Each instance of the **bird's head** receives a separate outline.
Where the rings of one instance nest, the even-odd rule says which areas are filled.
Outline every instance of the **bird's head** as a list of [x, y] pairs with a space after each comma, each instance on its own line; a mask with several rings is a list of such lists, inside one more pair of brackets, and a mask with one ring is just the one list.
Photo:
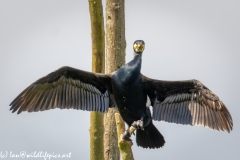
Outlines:
[[134, 52], [137, 54], [140, 54], [144, 51], [145, 47], [145, 42], [142, 40], [136, 40], [133, 45]]

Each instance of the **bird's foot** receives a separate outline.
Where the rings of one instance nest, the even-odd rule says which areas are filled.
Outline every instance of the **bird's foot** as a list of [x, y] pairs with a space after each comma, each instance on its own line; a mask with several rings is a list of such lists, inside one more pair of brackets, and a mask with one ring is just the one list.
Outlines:
[[123, 139], [127, 141], [132, 141], [130, 138], [131, 134], [130, 136], [130, 133], [126, 130], [122, 136], [122, 140]]
[[142, 120], [137, 120], [139, 121], [134, 121], [131, 126], [135, 127], [133, 128], [144, 130], [144, 129], [143, 125], [144, 127], [143, 122]]

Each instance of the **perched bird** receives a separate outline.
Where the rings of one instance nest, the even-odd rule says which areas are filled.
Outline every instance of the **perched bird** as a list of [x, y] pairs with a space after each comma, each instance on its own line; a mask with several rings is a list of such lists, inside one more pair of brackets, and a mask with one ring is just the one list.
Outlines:
[[[115, 72], [111, 74], [101, 74], [83, 71], [69, 67], [63, 67], [34, 82], [17, 96], [10, 105], [12, 112], [18, 111], [18, 114], [23, 111], [34, 112], [47, 110], [56, 108], [65, 109], [73, 108], [79, 110], [106, 112], [112, 107], [117, 107], [123, 119], [128, 125], [136, 128], [136, 139], [137, 145], [146, 148], [158, 148], [163, 146], [165, 142], [164, 138], [153, 124], [152, 120], [161, 121], [165, 121], [173, 123], [194, 125], [193, 126], [199, 125], [220, 131], [232, 131], [233, 123], [230, 113], [222, 101], [210, 90], [198, 80], [174, 81], [166, 81], [151, 79], [141, 74], [142, 54], [146, 44], [142, 40], [138, 40], [133, 43], [134, 54], [134, 58], [128, 63], [120, 68]], [[129, 127], [123, 135], [124, 140], [130, 140]], [[149, 106], [153, 106], [153, 114], [151, 115]]]

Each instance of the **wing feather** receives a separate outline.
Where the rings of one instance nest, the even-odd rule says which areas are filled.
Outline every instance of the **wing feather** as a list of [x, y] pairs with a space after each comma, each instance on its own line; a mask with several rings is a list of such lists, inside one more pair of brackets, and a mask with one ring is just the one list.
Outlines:
[[85, 110], [90, 111], [95, 111], [106, 112], [111, 105], [112, 104], [116, 104], [114, 98], [111, 98], [111, 104], [110, 103], [110, 96], [112, 91], [111, 84], [111, 75], [105, 74], [100, 74], [88, 72], [76, 69], [69, 67], [63, 67], [59, 69], [38, 80], [32, 84], [23, 91], [14, 99], [10, 105], [12, 112], [18, 111], [18, 114], [23, 111], [27, 111], [32, 112], [42, 111], [56, 108], [65, 109], [69, 109], [69, 108]]
[[175, 123], [177, 121], [179, 121], [180, 124], [184, 124], [184, 119], [182, 118], [184, 113], [184, 108], [182, 106], [182, 102], [181, 102], [179, 103], [178, 103], [176, 112], [178, 115], [179, 116], [175, 119]]
[[142, 82], [144, 85], [146, 93], [150, 98], [153, 105], [153, 120], [172, 122], [170, 123], [190, 124], [188, 125], [198, 126], [198, 125], [210, 128], [214, 130], [222, 131], [226, 131], [230, 132], [232, 130], [233, 124], [232, 118], [228, 110], [222, 101], [210, 90], [200, 82], [196, 80], [180, 81], [164, 81], [151, 79], [144, 76], [143, 75]]

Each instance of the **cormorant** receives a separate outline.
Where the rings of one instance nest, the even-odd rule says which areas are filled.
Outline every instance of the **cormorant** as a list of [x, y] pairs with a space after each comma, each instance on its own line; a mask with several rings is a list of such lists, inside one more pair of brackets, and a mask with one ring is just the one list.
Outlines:
[[[231, 132], [233, 126], [233, 122], [230, 113], [222, 101], [210, 90], [198, 80], [174, 81], [166, 81], [151, 79], [141, 74], [142, 53], [145, 47], [145, 43], [141, 40], [136, 40], [133, 45], [134, 53], [134, 59], [111, 74], [103, 74], [88, 72], [69, 67], [62, 67], [46, 76], [39, 79], [24, 90], [10, 104], [12, 112], [18, 111], [18, 114], [23, 111], [34, 112], [47, 110], [56, 108], [65, 109], [73, 108], [79, 110], [107, 112], [109, 108], [117, 106], [120, 113], [124, 121], [130, 126], [137, 128], [136, 135], [136, 139], [137, 145], [146, 148], [158, 148], [163, 146], [165, 142], [163, 137], [153, 124], [152, 119], [158, 121], [165, 121], [173, 123], [194, 125], [201, 125], [215, 130]], [[130, 136], [128, 129], [123, 136], [124, 139], [129, 140]], [[149, 106], [153, 106], [153, 115], [151, 115]]]

